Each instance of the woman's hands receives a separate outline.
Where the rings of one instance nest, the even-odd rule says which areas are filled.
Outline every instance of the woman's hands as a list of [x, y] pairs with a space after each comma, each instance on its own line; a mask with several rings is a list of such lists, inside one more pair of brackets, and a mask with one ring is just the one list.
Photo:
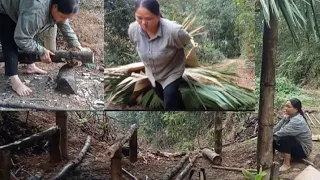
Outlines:
[[40, 60], [43, 62], [48, 64], [52, 62], [51, 59], [51, 55], [56, 55], [50, 51], [46, 49], [44, 54], [41, 56], [40, 55]]

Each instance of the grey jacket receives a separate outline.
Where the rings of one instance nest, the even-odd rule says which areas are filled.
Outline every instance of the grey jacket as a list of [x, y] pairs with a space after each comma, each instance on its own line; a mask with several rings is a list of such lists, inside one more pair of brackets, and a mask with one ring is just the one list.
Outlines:
[[80, 45], [77, 37], [70, 25], [68, 20], [62, 23], [56, 23], [52, 17], [50, 12], [51, 10], [51, 0], [0, 0], [0, 13], [8, 15], [16, 24], [14, 35], [14, 39], [19, 48], [26, 52], [33, 53], [40, 55], [44, 54], [46, 49], [40, 45], [34, 40], [38, 35], [46, 30], [50, 27], [53, 27], [55, 23], [61, 31], [64, 37], [68, 43], [70, 47], [75, 47]]
[[312, 134], [304, 117], [300, 114], [297, 115], [289, 119], [284, 118], [274, 127], [273, 131], [275, 136], [277, 137], [290, 136], [294, 136], [301, 145], [306, 155], [309, 156], [312, 150]]
[[186, 59], [184, 49], [185, 46], [190, 43], [191, 36], [184, 30], [182, 26], [173, 21], [167, 19], [161, 18], [160, 21], [160, 25], [156, 36], [150, 39], [147, 34], [136, 21], [129, 25], [128, 34], [130, 39], [135, 45], [141, 60], [145, 64], [146, 74], [153, 87], [157, 86], [156, 85], [155, 81], [159, 82], [163, 89], [172, 82], [176, 80], [182, 76], [184, 72], [185, 68], [185, 63]]

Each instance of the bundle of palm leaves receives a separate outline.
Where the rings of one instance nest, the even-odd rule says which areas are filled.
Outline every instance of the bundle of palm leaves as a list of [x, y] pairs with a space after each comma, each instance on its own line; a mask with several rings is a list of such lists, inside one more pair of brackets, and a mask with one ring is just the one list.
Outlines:
[[[179, 89], [182, 95], [184, 106], [187, 110], [253, 110], [256, 102], [253, 90], [238, 86], [234, 82], [234, 78], [238, 76], [233, 73], [215, 70], [211, 68], [201, 66], [196, 57], [195, 50], [198, 44], [194, 42], [193, 37], [202, 27], [198, 27], [194, 30], [188, 31], [195, 18], [189, 21], [190, 15], [182, 24], [192, 37], [191, 41], [193, 46], [186, 55], [186, 68]], [[105, 79], [106, 107], [107, 109], [111, 102], [128, 105], [140, 105], [147, 109], [159, 110], [163, 108], [163, 101], [157, 96], [153, 90], [150, 82], [145, 74], [144, 64], [141, 62], [139, 63], [134, 63], [114, 68], [105, 69]]]

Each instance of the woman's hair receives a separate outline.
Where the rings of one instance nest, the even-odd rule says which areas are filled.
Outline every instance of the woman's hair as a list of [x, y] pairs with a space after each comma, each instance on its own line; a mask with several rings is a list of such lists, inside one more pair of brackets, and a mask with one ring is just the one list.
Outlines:
[[160, 5], [158, 1], [156, 0], [136, 0], [135, 6], [135, 10], [136, 12], [138, 8], [142, 7], [148, 9], [152, 14], [156, 15], [160, 15], [162, 18], [162, 15], [160, 11]]
[[293, 98], [289, 100], [291, 104], [294, 108], [298, 110], [299, 114], [301, 114], [304, 118], [305, 119], [307, 118], [305, 117], [303, 112], [302, 109], [302, 105], [300, 100], [296, 98]]
[[74, 13], [73, 14], [78, 12], [79, 10], [80, 4], [79, 0], [52, 0], [52, 5], [56, 4], [59, 12], [60, 12], [64, 14], [70, 14]]

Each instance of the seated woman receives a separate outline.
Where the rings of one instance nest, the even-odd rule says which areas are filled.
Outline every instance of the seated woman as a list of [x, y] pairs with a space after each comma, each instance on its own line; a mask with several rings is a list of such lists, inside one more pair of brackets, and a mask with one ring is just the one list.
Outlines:
[[307, 158], [310, 154], [312, 149], [312, 134], [310, 129], [307, 123], [302, 110], [302, 106], [300, 100], [294, 98], [289, 100], [286, 104], [286, 116], [274, 127], [273, 131], [274, 135], [273, 146], [273, 151], [277, 150], [283, 154], [284, 160], [284, 164], [280, 167], [280, 171], [285, 171], [290, 169], [290, 163], [291, 157], [297, 159]]

